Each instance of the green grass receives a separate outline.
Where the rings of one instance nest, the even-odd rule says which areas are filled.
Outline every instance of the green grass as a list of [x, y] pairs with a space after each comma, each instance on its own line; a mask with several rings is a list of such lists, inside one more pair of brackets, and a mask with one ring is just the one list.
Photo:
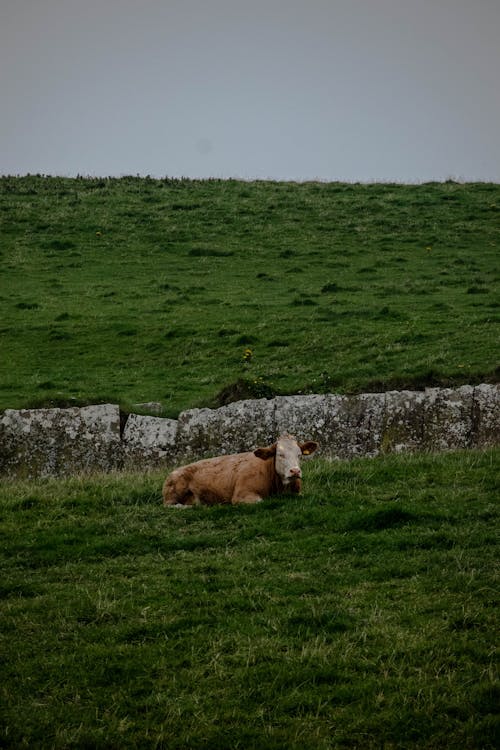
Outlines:
[[254, 507], [174, 510], [161, 507], [159, 474], [6, 483], [1, 484], [0, 745], [7, 748], [195, 748], [231, 749], [422, 748], [493, 749], [499, 742], [497, 652], [498, 621], [497, 574], [499, 450], [432, 456], [394, 456], [333, 463], [318, 459], [305, 464], [305, 491], [301, 498], [274, 498]]
[[[123, 405], [153, 400], [162, 402], [169, 417], [192, 406], [217, 404], [220, 391], [230, 385], [224, 396], [327, 391], [352, 392], [391, 387], [465, 383], [498, 378], [498, 275], [500, 186], [492, 184], [356, 185], [138, 179], [73, 179], [32, 177], [0, 179], [0, 270], [2, 281], [0, 292], [0, 408], [113, 400]], [[250, 361], [243, 358], [247, 346], [253, 351]]]

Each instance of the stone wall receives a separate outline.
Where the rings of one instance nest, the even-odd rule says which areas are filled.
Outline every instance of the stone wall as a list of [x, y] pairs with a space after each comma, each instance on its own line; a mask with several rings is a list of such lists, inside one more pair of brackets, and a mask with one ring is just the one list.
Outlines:
[[302, 439], [319, 440], [323, 455], [345, 459], [357, 456], [374, 456], [380, 453], [414, 451], [438, 451], [490, 446], [500, 444], [500, 389], [498, 385], [483, 384], [452, 389], [428, 389], [422, 392], [396, 391], [353, 396], [325, 395], [284, 396], [276, 398], [240, 401], [217, 409], [193, 409], [180, 414], [178, 420], [130, 414], [121, 427], [119, 406], [108, 404], [81, 408], [5, 411], [0, 420], [0, 475], [15, 477], [65, 476], [76, 473], [141, 468], [169, 467], [177, 463], [210, 455], [243, 451], [273, 442], [281, 432], [288, 431]]

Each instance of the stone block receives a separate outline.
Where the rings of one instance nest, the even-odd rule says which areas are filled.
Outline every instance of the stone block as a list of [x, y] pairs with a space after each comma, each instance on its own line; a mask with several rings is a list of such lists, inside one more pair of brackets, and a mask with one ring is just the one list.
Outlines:
[[284, 396], [276, 397], [272, 402], [274, 409], [274, 438], [285, 432], [292, 434], [300, 441], [311, 439], [323, 443], [325, 436], [324, 431], [329, 409], [329, 397], [322, 395], [300, 395], [296, 396]]
[[394, 452], [398, 453], [415, 451], [421, 449], [423, 441], [426, 398], [424, 392], [400, 391], [385, 392], [384, 416], [381, 445], [381, 452], [386, 453]]
[[500, 444], [500, 386], [497, 384], [482, 384], [474, 387], [472, 413], [472, 444], [477, 447], [483, 447], [492, 446]]
[[6, 410], [0, 421], [0, 472], [12, 476], [31, 478], [50, 476], [64, 476], [83, 472], [104, 471], [120, 468], [122, 463], [119, 406], [105, 404], [80, 408], [75, 407], [67, 409]]
[[127, 465], [131, 464], [138, 466], [150, 467], [164, 465], [168, 460], [173, 458], [176, 452], [177, 420], [141, 415], [129, 414], [122, 436], [122, 441], [125, 461]]
[[327, 411], [324, 429], [324, 438], [325, 450], [337, 458], [346, 459], [362, 455], [375, 456], [380, 450], [384, 418], [384, 394], [373, 393], [353, 396], [328, 396]]
[[444, 451], [469, 448], [471, 444], [472, 424], [472, 412], [474, 388], [470, 386], [463, 386], [455, 389], [446, 389], [430, 388], [425, 390], [424, 415], [424, 425], [421, 449], [431, 451]]
[[179, 455], [190, 457], [235, 453], [252, 450], [260, 445], [266, 445], [275, 440], [274, 411], [273, 402], [266, 399], [251, 399], [233, 403], [215, 410], [205, 409], [193, 409], [180, 413], [178, 422], [177, 444]]

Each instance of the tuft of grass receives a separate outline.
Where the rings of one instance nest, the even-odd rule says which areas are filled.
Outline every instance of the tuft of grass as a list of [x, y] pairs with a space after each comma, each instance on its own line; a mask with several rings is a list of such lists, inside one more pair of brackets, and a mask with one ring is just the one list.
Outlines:
[[500, 450], [439, 455], [390, 456], [346, 462], [306, 461], [303, 496], [271, 498], [257, 506], [198, 508], [181, 511], [162, 507], [160, 473], [4, 483], [0, 487], [0, 636], [2, 671], [0, 686], [0, 745], [7, 748], [127, 747], [138, 748], [336, 748], [493, 748], [498, 744], [498, 699], [500, 692], [495, 651], [498, 631], [498, 485]]
[[[27, 176], [0, 178], [0, 208], [2, 224], [0, 317], [2, 321], [2, 356], [0, 360], [0, 409], [27, 407], [39, 402], [92, 403], [103, 393], [124, 406], [147, 401], [161, 401], [168, 416], [177, 416], [181, 409], [212, 404], [221, 390], [243, 378], [262, 382], [279, 393], [338, 391], [342, 393], [366, 391], [375, 383], [384, 390], [398, 383], [419, 388], [431, 372], [433, 385], [449, 385], [498, 379], [496, 351], [498, 318], [497, 283], [499, 184], [369, 185], [139, 179], [134, 177], [99, 179]], [[252, 343], [253, 355], [243, 371], [240, 346]], [[275, 342], [287, 342], [286, 354]]]

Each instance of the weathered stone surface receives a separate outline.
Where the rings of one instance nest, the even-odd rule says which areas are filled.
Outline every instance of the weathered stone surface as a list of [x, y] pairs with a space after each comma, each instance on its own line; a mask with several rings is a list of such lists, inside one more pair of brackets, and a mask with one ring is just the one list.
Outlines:
[[122, 457], [120, 435], [120, 416], [118, 406], [107, 404], [80, 408], [28, 410], [6, 410], [0, 422], [0, 472], [13, 476], [36, 477], [64, 475], [99, 470], [111, 470], [121, 467]]
[[472, 412], [472, 443], [478, 447], [484, 447], [500, 444], [500, 386], [497, 384], [481, 384], [474, 388]]
[[180, 455], [191, 457], [233, 453], [251, 450], [260, 445], [267, 445], [275, 439], [274, 408], [272, 402], [265, 399], [252, 399], [233, 403], [215, 410], [205, 409], [194, 409], [183, 412], [178, 417], [177, 447]]
[[128, 418], [123, 433], [122, 440], [125, 464], [143, 464], [149, 466], [161, 465], [174, 456], [176, 451], [177, 420], [140, 415], [130, 414]]
[[498, 386], [484, 384], [476, 387], [466, 386], [455, 389], [428, 389], [424, 392], [394, 392], [353, 396], [313, 395], [250, 400], [233, 403], [215, 410], [195, 409], [183, 412], [177, 420], [130, 414], [120, 437], [120, 415], [118, 406], [108, 404], [83, 408], [7, 411], [0, 417], [0, 474], [24, 477], [62, 475], [99, 470], [107, 471], [132, 465], [147, 469], [213, 455], [244, 451], [272, 443], [283, 431], [291, 432], [300, 440], [313, 439], [319, 441], [323, 454], [344, 458], [395, 451], [447, 450], [500, 444], [500, 390]]
[[466, 448], [471, 446], [472, 420], [472, 402], [474, 390], [472, 386], [464, 386], [456, 389], [446, 389], [430, 388], [425, 391], [423, 428], [423, 436], [421, 448], [431, 451], [440, 451]]
[[307, 439], [313, 439], [321, 443], [325, 436], [325, 427], [328, 420], [329, 406], [331, 397], [322, 395], [301, 395], [297, 396], [285, 396], [277, 397], [268, 403], [274, 412], [273, 417], [274, 423], [273, 440], [281, 434], [287, 432], [295, 436], [300, 441]]
[[179, 427], [177, 437], [178, 454], [188, 456], [212, 455], [219, 453], [230, 453], [253, 449], [259, 445], [271, 444], [282, 432], [290, 432], [300, 440], [313, 439], [318, 441], [325, 453], [345, 458], [356, 455], [375, 455], [379, 449], [382, 435], [384, 400], [383, 394], [367, 394], [350, 398], [328, 395], [315, 395], [280, 397], [270, 400], [262, 399], [237, 402], [216, 410], [200, 409], [186, 411], [179, 416]]
[[381, 443], [384, 420], [384, 394], [374, 393], [349, 397], [329, 396], [330, 401], [328, 417], [325, 427], [325, 450], [338, 458], [349, 458], [362, 455], [373, 456], [379, 452]]
[[423, 443], [426, 395], [422, 392], [402, 391], [391, 391], [385, 393], [384, 417], [380, 450], [384, 453], [389, 452], [403, 452], [414, 451], [422, 448]]

